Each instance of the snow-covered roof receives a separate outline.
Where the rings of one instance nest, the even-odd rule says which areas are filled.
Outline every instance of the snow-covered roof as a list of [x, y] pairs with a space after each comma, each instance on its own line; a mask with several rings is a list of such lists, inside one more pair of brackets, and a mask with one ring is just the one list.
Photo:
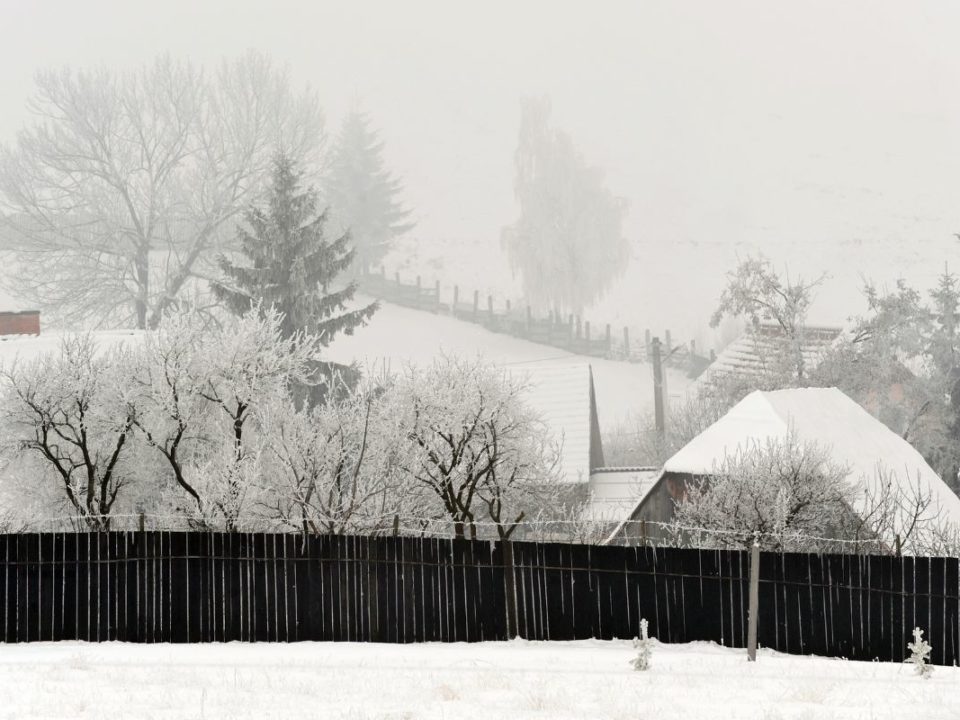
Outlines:
[[879, 466], [894, 474], [898, 481], [929, 494], [934, 506], [940, 508], [942, 520], [960, 523], [960, 499], [925, 461], [916, 449], [836, 388], [804, 388], [751, 393], [719, 420], [692, 440], [665, 463], [664, 471], [707, 476], [728, 456], [751, 444], [786, 438], [791, 429], [799, 442], [815, 443], [829, 450], [834, 461], [849, 468], [848, 480], [868, 482], [876, 491], [879, 481], [877, 474]]
[[638, 467], [617, 467], [613, 468], [600, 468], [593, 471], [590, 476], [590, 498], [584, 509], [582, 518], [589, 521], [619, 523], [626, 519], [653, 486], [661, 473], [660, 468]]
[[[780, 326], [773, 323], [766, 322], [760, 324], [758, 328], [749, 328], [719, 354], [716, 359], [701, 376], [699, 383], [723, 374], [744, 375], [759, 375], [773, 369], [769, 363], [779, 355], [780, 350], [777, 345], [783, 342], [784, 334]], [[805, 365], [810, 368], [817, 366], [825, 353], [841, 334], [842, 328], [835, 326], [820, 326], [806, 325], [804, 331], [801, 348]]]
[[591, 466], [591, 425], [590, 364], [580, 361], [558, 363], [521, 364], [508, 367], [509, 372], [523, 379], [528, 384], [524, 399], [547, 426], [555, 441], [561, 444], [560, 479], [566, 482], [585, 482], [589, 479]]
[[[0, 364], [7, 365], [16, 360], [21, 361], [28, 361], [49, 353], [53, 353], [59, 350], [61, 341], [67, 333], [57, 332], [51, 332], [38, 335], [6, 335], [0, 336]], [[128, 342], [141, 342], [143, 335], [143, 331], [130, 330], [118, 330], [116, 331], [96, 331], [91, 334], [100, 350], [105, 350], [111, 347]]]

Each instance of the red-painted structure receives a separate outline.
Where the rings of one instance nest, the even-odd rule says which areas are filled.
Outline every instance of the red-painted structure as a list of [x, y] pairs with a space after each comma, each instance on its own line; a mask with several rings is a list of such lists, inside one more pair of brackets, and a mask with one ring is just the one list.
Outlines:
[[40, 311], [22, 311], [20, 312], [0, 312], [0, 335], [40, 335]]

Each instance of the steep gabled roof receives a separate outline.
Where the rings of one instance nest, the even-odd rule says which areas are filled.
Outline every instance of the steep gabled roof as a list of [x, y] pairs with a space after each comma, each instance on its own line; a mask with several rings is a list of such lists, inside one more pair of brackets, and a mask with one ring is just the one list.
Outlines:
[[567, 482], [587, 482], [592, 468], [602, 465], [603, 461], [591, 369], [589, 363], [564, 361], [538, 364], [520, 364], [509, 368], [511, 373], [525, 380], [528, 386], [524, 399], [548, 427], [555, 441], [561, 443], [560, 480]]
[[849, 482], [865, 482], [876, 494], [879, 490], [878, 468], [892, 473], [905, 490], [919, 487], [924, 494], [929, 493], [934, 506], [941, 510], [941, 518], [950, 522], [960, 522], [960, 500], [927, 463], [916, 449], [836, 388], [804, 388], [751, 393], [719, 420], [692, 440], [665, 463], [664, 472], [698, 475], [709, 475], [728, 456], [752, 444], [785, 439], [791, 430], [799, 441], [815, 443], [827, 449], [834, 461], [849, 468]]

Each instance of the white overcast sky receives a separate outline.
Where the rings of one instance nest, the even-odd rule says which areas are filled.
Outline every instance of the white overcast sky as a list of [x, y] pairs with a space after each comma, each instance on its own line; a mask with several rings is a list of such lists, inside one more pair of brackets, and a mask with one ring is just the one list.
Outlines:
[[359, 97], [382, 130], [392, 165], [403, 177], [424, 238], [497, 242], [500, 227], [513, 219], [511, 166], [522, 95], [548, 93], [553, 99], [555, 123], [567, 130], [588, 157], [606, 169], [610, 187], [630, 203], [627, 232], [634, 243], [691, 241], [743, 242], [860, 239], [919, 240], [960, 230], [960, 2], [667, 1], [497, 2], [388, 2], [92, 1], [0, 0], [0, 141], [9, 141], [23, 121], [34, 70], [43, 66], [135, 65], [167, 51], [205, 64], [252, 47], [266, 51], [319, 91], [332, 128], [352, 98]]

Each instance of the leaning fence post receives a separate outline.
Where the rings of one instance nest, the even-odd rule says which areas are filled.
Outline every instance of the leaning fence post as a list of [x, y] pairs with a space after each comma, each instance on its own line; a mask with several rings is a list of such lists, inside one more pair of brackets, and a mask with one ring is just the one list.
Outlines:
[[754, 532], [754, 537], [750, 553], [750, 576], [749, 599], [748, 632], [748, 661], [756, 662], [757, 639], [759, 568], [760, 551], [758, 534]]

